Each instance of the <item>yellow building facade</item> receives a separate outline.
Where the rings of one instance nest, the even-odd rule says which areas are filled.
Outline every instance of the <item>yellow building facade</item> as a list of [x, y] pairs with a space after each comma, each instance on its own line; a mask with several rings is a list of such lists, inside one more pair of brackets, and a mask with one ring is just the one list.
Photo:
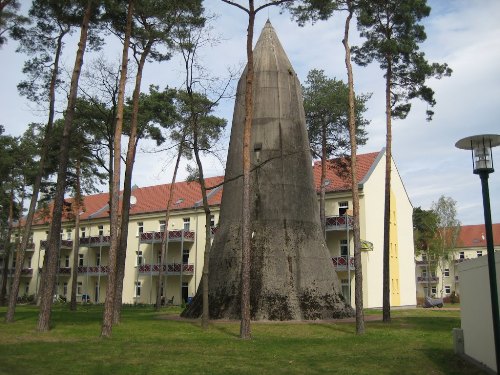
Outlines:
[[[160, 267], [160, 257], [165, 227], [166, 203], [170, 185], [163, 185], [134, 189], [129, 228], [123, 294], [123, 303], [155, 304], [159, 274], [163, 275], [162, 295], [166, 302], [177, 304], [187, 301], [194, 296], [202, 276], [205, 242], [205, 219], [199, 186], [196, 182], [180, 182], [175, 185], [174, 196], [168, 227], [166, 264]], [[72, 271], [75, 233], [74, 220], [63, 220], [57, 279], [57, 294], [70, 298], [72, 276], [77, 278], [77, 300], [95, 303], [104, 303], [107, 284], [109, 242], [109, 219], [107, 211], [107, 193], [93, 196], [85, 197], [85, 211], [80, 214], [81, 220], [79, 235], [78, 268]], [[382, 307], [382, 272], [385, 154], [383, 150], [376, 153], [359, 155], [360, 230], [363, 243], [362, 258], [364, 307]], [[337, 272], [343, 295], [354, 306], [354, 275], [352, 217], [352, 198], [349, 181], [333, 168], [328, 168], [327, 178], [325, 238], [332, 258], [332, 266]], [[391, 251], [390, 266], [392, 306], [414, 306], [416, 302], [414, 253], [413, 248], [412, 207], [396, 167], [393, 162], [391, 202]], [[25, 256], [19, 295], [37, 295], [40, 285], [40, 276], [49, 226], [49, 222], [38, 222], [33, 228], [33, 241]], [[222, 185], [211, 190], [209, 198], [212, 214], [210, 225], [211, 239], [216, 234]], [[221, 176], [207, 179], [207, 186], [217, 186], [224, 180]], [[315, 163], [314, 169], [315, 183], [319, 186], [320, 165]], [[12, 256], [8, 260], [10, 267], [9, 280], [14, 266]]]

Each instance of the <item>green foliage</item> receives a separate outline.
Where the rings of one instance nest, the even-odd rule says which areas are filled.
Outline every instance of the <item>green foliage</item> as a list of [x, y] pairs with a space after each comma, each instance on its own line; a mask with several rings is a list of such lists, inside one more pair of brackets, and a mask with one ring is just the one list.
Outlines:
[[340, 9], [344, 1], [334, 0], [302, 0], [300, 1], [296, 1], [285, 4], [285, 5], [289, 10], [293, 18], [297, 21], [300, 26], [304, 26], [306, 22], [310, 21], [314, 23], [319, 20], [326, 20], [330, 18], [334, 12]]
[[[174, 100], [176, 94], [176, 90], [167, 88], [160, 92], [158, 86], [151, 85], [149, 89], [149, 94], [141, 93], [139, 97], [139, 110], [137, 116], [137, 139], [151, 139], [155, 141], [158, 146], [166, 141], [164, 134], [162, 133], [162, 129], [168, 129], [174, 126], [177, 119], [177, 115]], [[130, 122], [132, 115], [133, 106], [132, 99], [128, 98], [124, 113], [124, 122], [123, 130], [126, 135], [130, 135]]]
[[[367, 38], [360, 47], [352, 47], [354, 61], [361, 66], [366, 66], [374, 61], [378, 62], [390, 83], [392, 117], [403, 119], [407, 116], [411, 108], [411, 99], [418, 98], [423, 100], [431, 107], [435, 106], [434, 91], [425, 84], [428, 78], [440, 78], [444, 76], [450, 76], [452, 71], [446, 64], [430, 63], [426, 60], [424, 52], [419, 51], [419, 44], [423, 43], [427, 37], [421, 20], [430, 14], [430, 7], [426, 5], [426, 0], [362, 0], [357, 15], [358, 27], [362, 37]], [[432, 120], [433, 111], [427, 109], [427, 119]]]
[[[349, 153], [350, 148], [349, 133], [349, 101], [348, 97], [349, 91], [348, 86], [342, 81], [326, 77], [323, 70], [312, 69], [308, 74], [307, 79], [303, 88], [304, 108], [309, 138], [313, 151], [316, 155], [321, 156], [322, 145], [324, 136], [326, 136], [326, 158], [343, 156]], [[370, 97], [369, 93], [355, 96], [356, 130], [357, 145], [364, 145], [367, 140], [367, 134], [365, 128], [370, 122], [363, 117], [366, 110], [366, 102]]]
[[[23, 69], [26, 79], [18, 84], [19, 93], [35, 103], [40, 104], [48, 101], [52, 75], [55, 69], [57, 78], [55, 84], [58, 88], [64, 83], [58, 75], [58, 62], [64, 45], [63, 41], [65, 37], [72, 34], [75, 29], [80, 27], [85, 7], [85, 2], [57, 0], [34, 0], [29, 11], [29, 17], [32, 23], [28, 26], [18, 26], [13, 37], [20, 42], [17, 51], [32, 56], [25, 63]], [[89, 48], [97, 49], [102, 45], [102, 41], [97, 35], [93, 35], [94, 27], [90, 27]], [[96, 23], [100, 8], [96, 6], [93, 18]]]
[[438, 222], [438, 218], [435, 212], [431, 210], [423, 210], [419, 207], [413, 208], [413, 221], [414, 237], [415, 251], [416, 255], [418, 255], [426, 252], [433, 247], [432, 244], [434, 240], [436, 234]]
[[7, 34], [11, 34], [9, 35], [15, 37], [19, 31], [19, 28], [25, 24], [29, 23], [29, 18], [18, 14], [20, 6], [19, 1], [15, 0], [2, 0], [0, 3], [0, 49], [7, 41]]
[[433, 202], [432, 209], [435, 213], [437, 218], [437, 225], [438, 229], [436, 235], [435, 247], [442, 260], [449, 260], [451, 259], [456, 247], [461, 226], [460, 222], [457, 217], [456, 201], [449, 197], [441, 196], [440, 197], [437, 202]]

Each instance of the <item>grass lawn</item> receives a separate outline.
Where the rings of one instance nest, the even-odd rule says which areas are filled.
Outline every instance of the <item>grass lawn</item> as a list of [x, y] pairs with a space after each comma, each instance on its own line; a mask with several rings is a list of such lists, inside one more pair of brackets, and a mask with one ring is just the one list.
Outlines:
[[[198, 322], [181, 321], [169, 318], [181, 312], [179, 308], [167, 308], [158, 313], [148, 307], [124, 307], [122, 324], [114, 327], [112, 339], [99, 339], [102, 306], [79, 306], [78, 312], [70, 312], [65, 305], [54, 306], [52, 331], [42, 334], [35, 331], [39, 311], [33, 306], [18, 306], [15, 324], [4, 324], [5, 308], [0, 308], [0, 374], [135, 374], [333, 374], [478, 374], [482, 372], [453, 355], [451, 329], [460, 326], [459, 311], [411, 309], [392, 312], [392, 323], [384, 324], [379, 321], [367, 321], [365, 336], [356, 336], [354, 323], [315, 322], [311, 323], [253, 323], [252, 328], [253, 340], [243, 341], [238, 338], [239, 322], [215, 322], [206, 332], [201, 329]], [[370, 316], [382, 313], [371, 310]]]

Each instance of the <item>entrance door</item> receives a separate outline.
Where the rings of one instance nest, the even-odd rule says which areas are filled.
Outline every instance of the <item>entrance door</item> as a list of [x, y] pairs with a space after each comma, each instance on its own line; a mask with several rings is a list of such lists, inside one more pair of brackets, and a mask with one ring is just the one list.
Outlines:
[[187, 282], [183, 282], [182, 285], [182, 300], [183, 302], [187, 302], [188, 296], [188, 284]]

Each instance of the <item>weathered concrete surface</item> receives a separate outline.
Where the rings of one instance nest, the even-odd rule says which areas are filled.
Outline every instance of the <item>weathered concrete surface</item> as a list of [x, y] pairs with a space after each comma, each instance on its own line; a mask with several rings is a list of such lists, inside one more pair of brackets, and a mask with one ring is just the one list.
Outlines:
[[[254, 49], [254, 115], [251, 146], [253, 171], [251, 180], [252, 198], [252, 220], [251, 315], [253, 319], [285, 320], [338, 318], [352, 315], [352, 309], [345, 305], [339, 292], [338, 281], [322, 234], [319, 219], [317, 196], [313, 185], [312, 164], [303, 108], [300, 84], [269, 20], [265, 26]], [[209, 289], [210, 315], [212, 319], [238, 319], [240, 314], [241, 232], [242, 202], [242, 144], [245, 113], [245, 70], [238, 85], [221, 207], [219, 229], [215, 237], [210, 256]], [[187, 317], [195, 317], [201, 315], [201, 282], [198, 293], [190, 307], [182, 315]], [[261, 144], [260, 155], [255, 151]]]

